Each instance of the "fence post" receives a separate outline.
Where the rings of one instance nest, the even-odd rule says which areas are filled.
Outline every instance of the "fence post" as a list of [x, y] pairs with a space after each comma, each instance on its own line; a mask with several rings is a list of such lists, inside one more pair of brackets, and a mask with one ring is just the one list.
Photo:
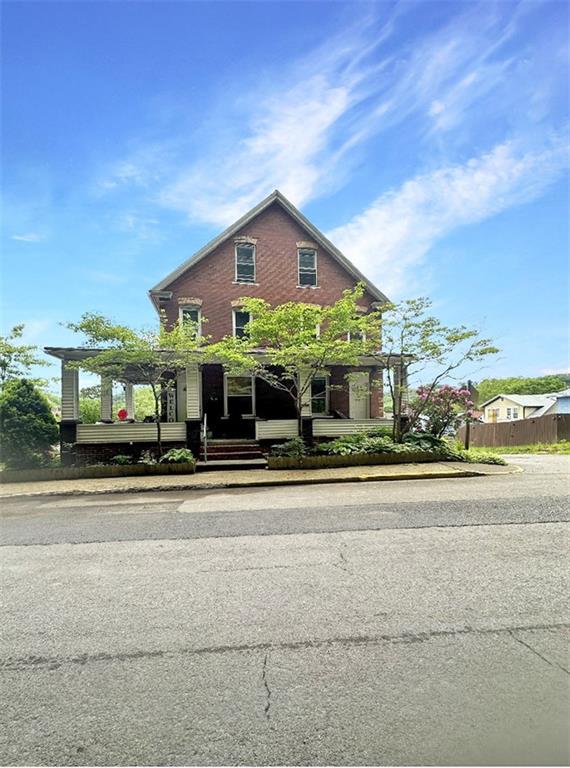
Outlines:
[[465, 424], [465, 429], [464, 444], [465, 450], [469, 450], [470, 444], [470, 425], [471, 427], [469, 420], [467, 420]]

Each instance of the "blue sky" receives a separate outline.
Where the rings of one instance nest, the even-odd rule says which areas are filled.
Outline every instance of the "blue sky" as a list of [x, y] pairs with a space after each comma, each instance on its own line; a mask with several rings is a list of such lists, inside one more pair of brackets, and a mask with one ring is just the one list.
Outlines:
[[156, 320], [146, 290], [274, 188], [279, 188], [392, 299], [429, 294], [444, 321], [479, 325], [503, 349], [500, 358], [474, 376], [539, 375], [568, 369], [568, 5], [556, 2], [422, 2], [414, 3], [314, 2], [3, 2], [3, 39], [2, 327], [25, 321], [27, 340], [40, 345], [72, 344], [78, 341], [59, 324], [79, 317], [84, 310], [98, 311], [137, 325]]

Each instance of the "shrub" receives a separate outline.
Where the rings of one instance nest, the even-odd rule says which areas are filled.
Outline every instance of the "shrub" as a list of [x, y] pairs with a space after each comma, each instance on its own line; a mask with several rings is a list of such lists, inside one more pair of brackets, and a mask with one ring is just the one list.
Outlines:
[[194, 457], [191, 450], [184, 448], [172, 448], [162, 456], [159, 463], [171, 463], [175, 464], [194, 463]]
[[442, 438], [426, 432], [409, 432], [404, 437], [404, 442], [422, 450], [446, 449], [449, 444]]
[[7, 382], [0, 396], [0, 461], [10, 468], [24, 468], [44, 465], [50, 461], [51, 449], [58, 439], [58, 427], [47, 400], [27, 379], [18, 379]]
[[133, 457], [129, 455], [119, 454], [111, 457], [111, 463], [115, 465], [129, 465], [133, 464]]
[[473, 450], [471, 449], [466, 451], [462, 450], [462, 460], [471, 463], [479, 463], [497, 465], [506, 465], [507, 463], [501, 456], [490, 451]]
[[145, 464], [152, 465], [157, 463], [156, 458], [152, 450], [148, 449], [141, 452], [138, 462], [140, 464]]
[[306, 455], [307, 452], [307, 448], [302, 437], [296, 437], [282, 443], [271, 446], [271, 451], [270, 455], [279, 457], [300, 458]]

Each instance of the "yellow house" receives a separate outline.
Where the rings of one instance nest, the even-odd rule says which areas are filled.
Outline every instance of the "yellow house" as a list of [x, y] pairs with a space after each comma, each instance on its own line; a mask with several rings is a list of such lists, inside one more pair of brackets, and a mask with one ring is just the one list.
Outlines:
[[503, 394], [496, 396], [481, 404], [479, 407], [483, 412], [483, 419], [484, 423], [497, 423], [518, 420], [528, 418], [542, 409], [546, 406], [552, 405], [556, 400], [550, 395], [531, 395]]

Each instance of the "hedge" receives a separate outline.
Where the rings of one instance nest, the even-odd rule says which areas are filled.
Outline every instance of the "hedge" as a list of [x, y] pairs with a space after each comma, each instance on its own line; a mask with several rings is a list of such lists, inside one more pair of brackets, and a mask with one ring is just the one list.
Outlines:
[[9, 483], [92, 478], [103, 478], [137, 476], [179, 474], [193, 474], [197, 466], [193, 463], [166, 464], [100, 465], [81, 467], [67, 467], [41, 468], [25, 470], [5, 470], [0, 473], [0, 483]]
[[268, 468], [277, 470], [298, 469], [314, 469], [359, 466], [411, 463], [423, 463], [449, 460], [449, 457], [442, 454], [428, 453], [424, 451], [411, 451], [408, 452], [369, 454], [362, 453], [358, 454], [339, 455], [306, 456], [299, 459], [288, 457], [268, 457]]

